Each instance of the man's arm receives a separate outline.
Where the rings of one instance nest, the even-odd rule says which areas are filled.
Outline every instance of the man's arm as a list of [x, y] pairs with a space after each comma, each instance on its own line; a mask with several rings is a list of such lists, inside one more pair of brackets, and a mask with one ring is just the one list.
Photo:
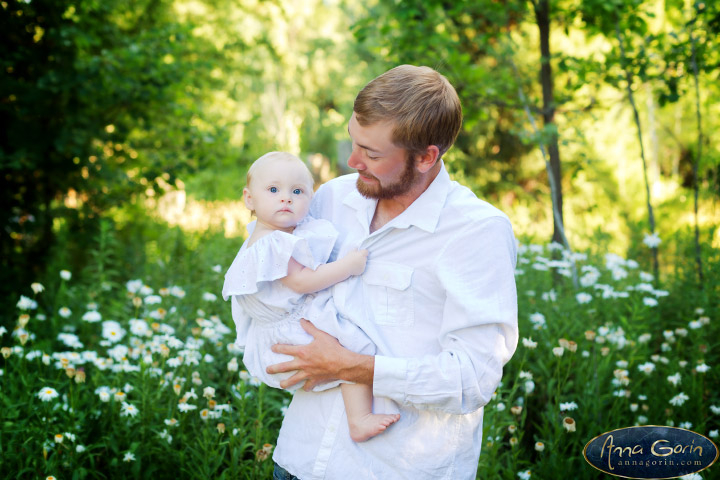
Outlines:
[[517, 298], [514, 275], [516, 256], [515, 240], [508, 220], [502, 217], [491, 217], [478, 222], [471, 222], [442, 247], [435, 270], [446, 296], [438, 339], [442, 349], [440, 353], [411, 358], [376, 357], [373, 388], [376, 396], [388, 397], [402, 405], [408, 405], [416, 408], [441, 410], [453, 414], [463, 414], [475, 411], [489, 402], [501, 379], [504, 364], [510, 359], [516, 349], [518, 337], [517, 318]]
[[288, 388], [302, 381], [307, 380], [303, 388], [308, 392], [317, 385], [336, 380], [343, 380], [355, 383], [360, 383], [372, 386], [373, 383], [375, 356], [360, 354], [347, 349], [340, 344], [336, 338], [318, 329], [309, 320], [301, 319], [301, 325], [314, 339], [310, 344], [298, 346], [294, 345], [278, 344], [272, 347], [273, 352], [294, 356], [293, 360], [267, 367], [267, 372], [271, 374], [298, 370], [296, 374], [281, 383], [281, 388]]

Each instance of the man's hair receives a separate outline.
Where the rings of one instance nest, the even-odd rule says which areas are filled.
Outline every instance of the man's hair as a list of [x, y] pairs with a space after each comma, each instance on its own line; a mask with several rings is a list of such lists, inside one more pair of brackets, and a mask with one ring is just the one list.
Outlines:
[[314, 186], [314, 179], [306, 164], [301, 159], [296, 156], [286, 152], [273, 151], [265, 154], [258, 158], [250, 167], [247, 173], [246, 182], [247, 187], [251, 184], [253, 173], [263, 166], [274, 162], [283, 161], [296, 162], [302, 165], [307, 172], [307, 177], [308, 183], [311, 188]]
[[406, 149], [412, 154], [424, 153], [429, 145], [437, 145], [441, 156], [451, 147], [455, 140], [462, 124], [462, 113], [460, 101], [454, 88], [444, 76], [431, 68], [424, 66], [400, 65], [375, 78], [360, 91], [354, 102], [354, 110], [358, 123], [364, 127], [385, 121], [393, 122], [394, 126], [391, 138], [396, 145]]

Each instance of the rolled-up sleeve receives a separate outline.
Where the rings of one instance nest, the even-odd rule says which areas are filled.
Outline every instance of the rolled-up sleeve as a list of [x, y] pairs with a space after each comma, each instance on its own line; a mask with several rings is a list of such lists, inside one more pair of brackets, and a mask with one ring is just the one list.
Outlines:
[[516, 349], [518, 338], [517, 315], [517, 296], [514, 274], [516, 259], [516, 244], [510, 223], [505, 217], [495, 216], [476, 221], [469, 222], [440, 249], [435, 268], [437, 277], [445, 292], [445, 298], [438, 339], [441, 349], [440, 353], [411, 358], [375, 357], [373, 394], [390, 398], [398, 403], [421, 409], [434, 409], [453, 414], [472, 413], [489, 402], [502, 377], [503, 366], [509, 361]]

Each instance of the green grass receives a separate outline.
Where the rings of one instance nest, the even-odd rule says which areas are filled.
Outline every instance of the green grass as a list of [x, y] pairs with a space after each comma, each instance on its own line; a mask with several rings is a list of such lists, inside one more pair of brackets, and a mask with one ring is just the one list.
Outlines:
[[[240, 239], [225, 239], [219, 231], [194, 236], [138, 215], [120, 224], [106, 219], [95, 224], [92, 238], [75, 238], [71, 229], [58, 225], [59, 246], [40, 281], [45, 290], [36, 294], [30, 285], [17, 285], [18, 295], [27, 296], [12, 318], [0, 319], [7, 330], [0, 339], [3, 352], [0, 381], [0, 468], [5, 478], [231, 478], [269, 478], [273, 463], [265, 458], [275, 441], [290, 394], [257, 384], [243, 372], [238, 353], [229, 346], [235, 337], [228, 305], [219, 297], [224, 273], [240, 245]], [[521, 343], [504, 373], [503, 382], [485, 412], [483, 449], [477, 478], [512, 479], [529, 470], [534, 478], [604, 478], [583, 460], [583, 446], [595, 436], [612, 429], [639, 424], [682, 425], [704, 435], [717, 436], [719, 425], [718, 338], [720, 272], [716, 251], [707, 254], [704, 285], [695, 283], [692, 256], [672, 259], [672, 275], [660, 285], [632, 260], [597, 252], [574, 256], [579, 287], [573, 285], [570, 258], [552, 246], [526, 245], [522, 247], [517, 275]], [[44, 402], [38, 394], [48, 386], [59, 395]], [[574, 419], [575, 432], [565, 430], [566, 416]], [[683, 251], [687, 242], [680, 237], [674, 251]], [[60, 278], [63, 269], [71, 270], [70, 280]], [[681, 392], [689, 398], [681, 404], [676, 400]], [[63, 306], [72, 312], [61, 316]]]

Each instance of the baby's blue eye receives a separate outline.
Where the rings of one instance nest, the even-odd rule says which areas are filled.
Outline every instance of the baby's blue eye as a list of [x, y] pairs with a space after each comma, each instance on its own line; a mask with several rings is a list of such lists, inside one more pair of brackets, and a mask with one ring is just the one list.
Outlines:
[[269, 190], [272, 193], [276, 193], [278, 191], [277, 187], [270, 187]]
[[298, 188], [297, 188], [293, 190], [293, 193], [297, 195], [301, 194], [302, 192], [302, 190]]

